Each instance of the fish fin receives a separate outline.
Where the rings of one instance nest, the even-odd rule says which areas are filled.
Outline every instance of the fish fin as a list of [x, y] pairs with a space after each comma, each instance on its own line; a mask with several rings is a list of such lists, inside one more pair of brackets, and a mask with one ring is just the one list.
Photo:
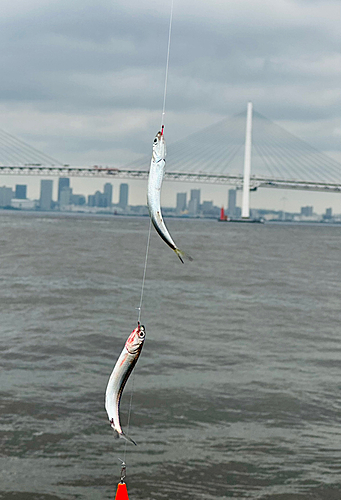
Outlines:
[[177, 255], [182, 263], [184, 263], [184, 259], [191, 261], [193, 261], [193, 258], [185, 252], [177, 248], [174, 249], [174, 250]]
[[127, 441], [135, 445], [136, 447], [137, 445], [137, 443], [123, 432], [119, 435]]
[[117, 439], [120, 437], [120, 433], [116, 430], [114, 424], [113, 419], [110, 420], [110, 425], [114, 432], [114, 438]]
[[121, 437], [135, 445], [137, 445], [137, 443], [123, 432], [118, 432], [113, 425], [113, 423], [111, 423], [111, 426], [114, 431], [114, 438], [117, 439]]

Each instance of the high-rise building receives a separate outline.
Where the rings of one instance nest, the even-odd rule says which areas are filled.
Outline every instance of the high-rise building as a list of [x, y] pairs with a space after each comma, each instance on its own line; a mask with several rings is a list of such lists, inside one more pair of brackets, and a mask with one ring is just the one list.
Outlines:
[[4, 187], [0, 187], [0, 207], [7, 207], [11, 206], [11, 202], [13, 197], [13, 192], [12, 188], [7, 187], [3, 186]]
[[229, 189], [228, 194], [228, 208], [227, 213], [229, 217], [235, 217], [236, 215], [236, 193], [237, 193], [236, 189]]
[[65, 188], [69, 188], [70, 186], [70, 178], [60, 177], [58, 183], [58, 202], [60, 202], [61, 193], [64, 187]]
[[179, 214], [185, 210], [186, 210], [187, 204], [187, 193], [177, 193], [176, 204], [176, 213]]
[[188, 211], [189, 215], [193, 216], [197, 215], [200, 209], [200, 189], [192, 189], [190, 193], [190, 199], [188, 205]]
[[192, 189], [191, 192], [190, 197], [190, 201], [196, 200], [197, 202], [197, 210], [199, 210], [200, 206], [200, 198], [201, 194], [200, 193], [200, 189]]
[[191, 216], [196, 216], [198, 213], [198, 202], [196, 198], [192, 199], [191, 198], [188, 204], [188, 214]]
[[27, 197], [27, 185], [16, 185], [15, 188], [15, 198], [18, 199], [26, 199]]
[[128, 184], [123, 183], [120, 185], [119, 202], [119, 206], [123, 209], [125, 209], [127, 207], [128, 203]]
[[105, 194], [99, 191], [96, 191], [94, 195], [95, 199], [95, 206], [98, 207], [106, 207], [107, 200], [106, 199]]
[[313, 207], [311, 206], [304, 206], [306, 207], [301, 207], [301, 214], [302, 216], [311, 217], [313, 214]]
[[51, 180], [41, 180], [40, 199], [40, 209], [43, 210], [50, 210], [52, 205], [52, 199], [53, 181]]
[[213, 209], [213, 201], [203, 201], [202, 208], [203, 213], [207, 212], [211, 212]]
[[104, 192], [105, 202], [105, 206], [110, 208], [112, 205], [112, 199], [113, 187], [111, 183], [106, 183], [104, 186]]
[[238, 207], [238, 205], [235, 209], [235, 217], [237, 218], [241, 218], [242, 211], [241, 207]]
[[72, 188], [68, 187], [63, 187], [60, 193], [60, 197], [59, 204], [60, 208], [63, 208], [70, 205], [71, 203], [72, 192]]
[[95, 195], [88, 195], [88, 206], [90, 207], [94, 207], [95, 205]]
[[81, 206], [86, 204], [86, 199], [84, 195], [77, 194], [73, 194], [71, 195], [70, 204], [74, 205]]

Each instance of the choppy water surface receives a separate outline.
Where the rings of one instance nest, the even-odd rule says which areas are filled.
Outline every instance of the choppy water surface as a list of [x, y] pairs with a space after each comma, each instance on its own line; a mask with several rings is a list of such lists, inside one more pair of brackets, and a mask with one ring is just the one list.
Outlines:
[[[127, 445], [128, 488], [131, 499], [189, 499], [335, 500], [341, 498], [341, 341], [341, 280], [340, 265], [341, 227], [318, 226], [221, 224], [215, 221], [169, 220], [169, 228], [176, 242], [195, 258], [184, 265], [153, 231], [150, 252], [142, 318], [148, 334], [134, 377], [125, 390], [122, 405], [122, 421], [125, 428], [131, 391], [134, 384], [133, 406], [129, 432], [139, 446]], [[4, 213], [0, 214], [1, 392], [0, 415], [1, 454], [0, 500], [114, 499], [120, 469], [118, 458], [124, 455], [125, 441], [114, 439], [104, 409], [104, 392], [109, 375], [129, 333], [136, 325], [149, 221], [145, 219], [35, 215]]]

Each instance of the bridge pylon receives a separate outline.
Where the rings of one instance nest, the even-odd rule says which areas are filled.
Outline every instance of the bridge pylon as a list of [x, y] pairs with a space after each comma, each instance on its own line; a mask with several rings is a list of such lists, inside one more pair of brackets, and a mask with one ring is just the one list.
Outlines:
[[242, 218], [247, 220], [250, 216], [250, 186], [251, 164], [251, 158], [252, 136], [252, 124], [253, 106], [252, 102], [248, 102], [247, 109], [246, 127], [245, 144], [244, 163], [243, 186], [242, 209]]

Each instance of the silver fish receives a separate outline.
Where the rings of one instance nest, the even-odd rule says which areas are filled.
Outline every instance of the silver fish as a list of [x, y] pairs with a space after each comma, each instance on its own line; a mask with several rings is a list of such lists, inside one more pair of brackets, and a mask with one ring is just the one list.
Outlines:
[[163, 179], [166, 161], [166, 148], [164, 136], [163, 130], [157, 133], [154, 139], [152, 156], [148, 180], [147, 203], [151, 220], [156, 230], [160, 236], [166, 243], [169, 247], [173, 249], [183, 264], [183, 258], [186, 257], [192, 261], [191, 257], [186, 254], [177, 247], [168, 230], [164, 222], [161, 211], [161, 204], [160, 200], [161, 194], [161, 187]]
[[105, 406], [111, 426], [117, 433], [118, 437], [122, 437], [136, 445], [136, 443], [123, 432], [120, 422], [120, 417], [119, 412], [121, 396], [126, 383], [140, 355], [145, 338], [145, 327], [138, 322], [138, 325], [129, 336], [112, 372], [107, 385], [105, 399]]

